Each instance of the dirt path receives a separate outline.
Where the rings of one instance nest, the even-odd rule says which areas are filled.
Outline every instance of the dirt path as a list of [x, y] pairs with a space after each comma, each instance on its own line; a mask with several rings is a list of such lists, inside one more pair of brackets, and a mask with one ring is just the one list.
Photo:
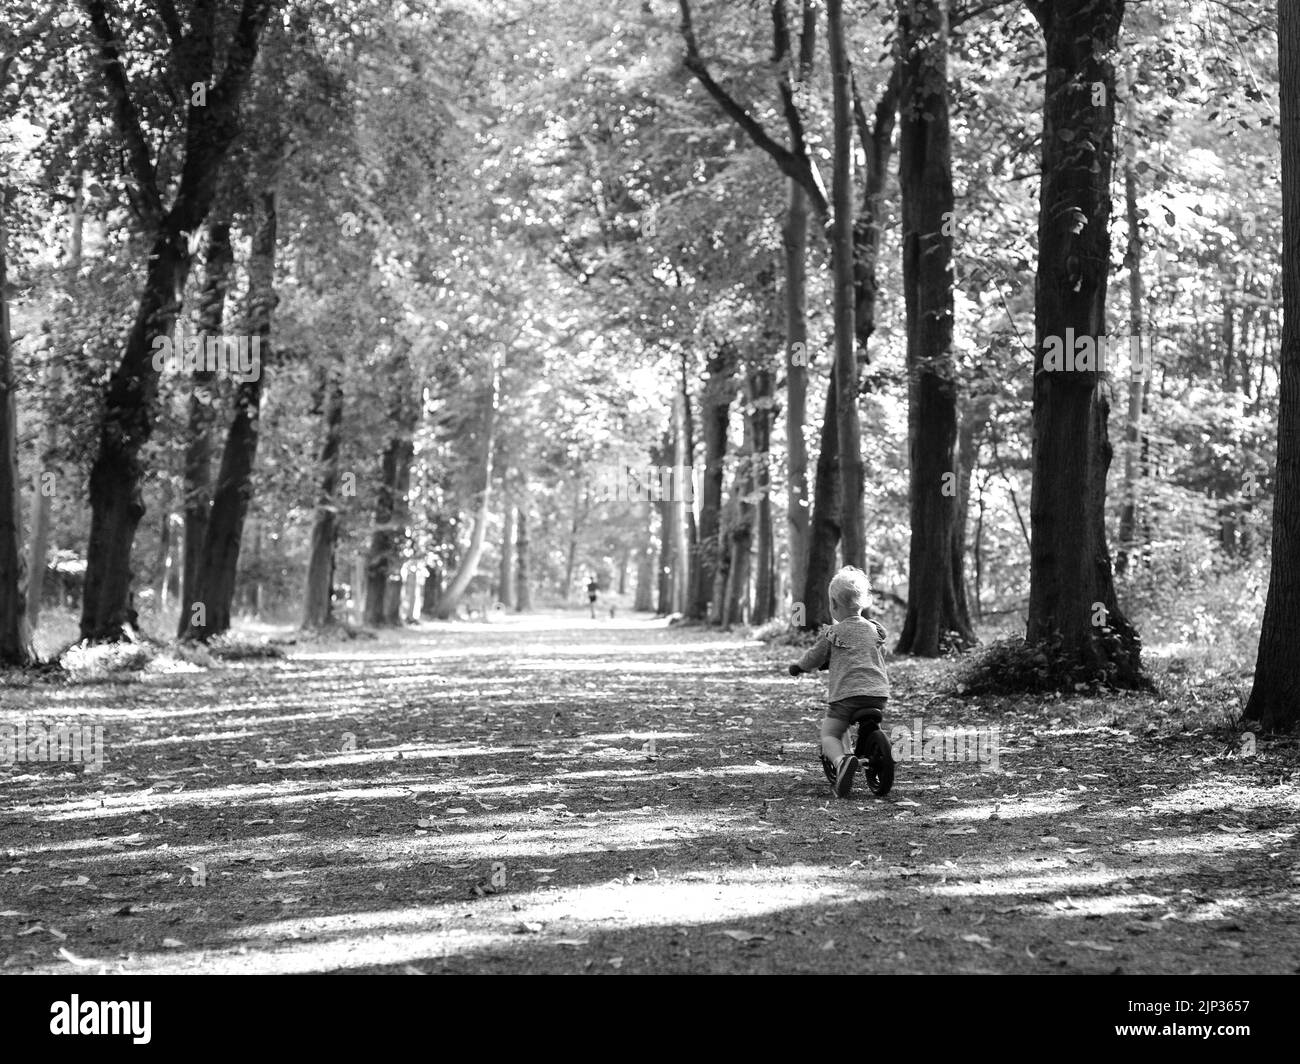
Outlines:
[[369, 642], [295, 648], [290, 660], [154, 678], [142, 683], [0, 689], [0, 726], [35, 722], [103, 725], [107, 745], [102, 772], [48, 762], [0, 766], [0, 954], [5, 972], [1008, 972], [1285, 973], [1300, 967], [1300, 797], [1294, 747], [1260, 745], [1257, 758], [1224, 757], [1226, 738], [1184, 731], [1147, 696], [1060, 704], [942, 699], [931, 694], [945, 663], [895, 663], [896, 704], [886, 725], [997, 727], [997, 769], [971, 761], [907, 760], [889, 798], [833, 799], [812, 756], [823, 684], [783, 675], [787, 652], [640, 619], [616, 622], [568, 618], [430, 627]]

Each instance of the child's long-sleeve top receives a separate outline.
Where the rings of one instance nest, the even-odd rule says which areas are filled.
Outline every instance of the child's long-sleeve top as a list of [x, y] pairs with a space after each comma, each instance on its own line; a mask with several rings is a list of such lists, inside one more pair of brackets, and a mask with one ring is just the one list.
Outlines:
[[890, 690], [882, 649], [886, 638], [885, 629], [874, 621], [854, 615], [824, 628], [815, 645], [808, 650], [797, 663], [804, 672], [818, 670], [829, 659], [829, 680], [828, 701], [833, 702], [860, 695], [888, 697]]

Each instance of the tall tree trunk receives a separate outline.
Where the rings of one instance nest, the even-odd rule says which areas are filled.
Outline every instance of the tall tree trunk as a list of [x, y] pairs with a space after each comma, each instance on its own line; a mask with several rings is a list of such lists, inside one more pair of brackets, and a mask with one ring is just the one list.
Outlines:
[[400, 435], [389, 436], [380, 460], [380, 475], [376, 493], [372, 528], [366, 558], [364, 624], [377, 628], [385, 623], [385, 590], [394, 568], [395, 540], [395, 488], [403, 441]]
[[33, 484], [31, 530], [26, 562], [27, 584], [27, 615], [29, 626], [34, 630], [39, 622], [45, 574], [48, 566], [52, 494], [58, 479], [46, 480], [56, 477], [55, 467], [58, 462], [58, 428], [61, 411], [62, 372], [59, 360], [61, 352], [53, 352], [45, 371], [45, 406], [40, 457], [40, 468]]
[[751, 408], [749, 416], [752, 424], [753, 452], [752, 486], [755, 497], [755, 560], [754, 597], [751, 623], [757, 625], [765, 623], [773, 617], [776, 605], [774, 562], [775, 555], [770, 483], [770, 455], [773, 412], [773, 373], [767, 366], [760, 366], [751, 372]]
[[414, 454], [414, 440], [418, 430], [420, 404], [412, 401], [414, 390], [413, 386], [407, 393], [401, 426], [403, 436], [399, 450], [393, 496], [393, 552], [391, 556], [392, 568], [385, 586], [384, 625], [392, 627], [402, 624], [401, 608], [404, 578], [407, 567], [404, 559], [410, 539], [411, 520], [410, 505], [410, 491], [411, 473]]
[[[49, 535], [53, 489], [56, 475], [55, 467], [58, 462], [58, 428], [62, 413], [62, 351], [52, 351], [45, 370], [44, 420], [39, 473], [33, 486], [32, 499], [32, 523], [27, 562], [28, 585], [27, 594], [27, 621], [33, 630], [37, 627], [42, 603], [44, 579], [48, 565]], [[76, 303], [82, 262], [84, 219], [84, 172], [78, 167], [73, 184], [73, 198], [68, 261], [64, 271], [64, 294]]]
[[[854, 329], [858, 345], [864, 350], [874, 332], [880, 238], [879, 218], [890, 154], [901, 76], [897, 66], [875, 108], [874, 123], [869, 128], [865, 113], [855, 104], [855, 119], [867, 164], [860, 211], [853, 225]], [[802, 595], [803, 628], [813, 630], [831, 621], [826, 588], [836, 566], [836, 550], [840, 537], [842, 491], [839, 464], [837, 415], [838, 399], [834, 370], [832, 371], [825, 416], [822, 423], [815, 475], [815, 493], [804, 584], [794, 592]]]
[[389, 627], [395, 627], [401, 625], [401, 607], [404, 584], [403, 567], [400, 563], [383, 587], [383, 609], [382, 624]]
[[836, 568], [836, 550], [840, 537], [841, 487], [838, 465], [838, 450], [835, 445], [837, 396], [835, 379], [832, 373], [827, 390], [825, 410], [820, 432], [820, 447], [816, 467], [814, 504], [809, 544], [809, 556], [801, 602], [796, 603], [795, 623], [806, 630], [815, 630], [831, 621], [827, 586]]
[[532, 610], [531, 589], [529, 522], [526, 503], [521, 502], [516, 511], [516, 535], [515, 606], [516, 612], [527, 612]]
[[636, 574], [636, 587], [633, 610], [637, 612], [651, 612], [654, 608], [655, 574], [655, 561], [649, 538], [652, 533], [651, 526], [653, 520], [654, 506], [647, 502], [644, 506], [644, 526], [648, 537], [638, 550]]
[[252, 477], [258, 443], [260, 402], [266, 367], [271, 358], [271, 322], [278, 298], [275, 291], [275, 252], [278, 231], [274, 168], [269, 175], [270, 188], [257, 196], [248, 270], [249, 282], [245, 320], [249, 338], [251, 372], [236, 387], [236, 410], [225, 442], [195, 588], [195, 599], [183, 637], [205, 641], [230, 629], [242, 534], [253, 490]]
[[243, 589], [243, 598], [245, 611], [255, 619], [260, 619], [262, 611], [263, 593], [262, 571], [263, 567], [263, 522], [255, 515], [250, 515], [246, 522], [246, 533], [250, 539], [247, 568], [251, 571], [250, 578], [246, 578]]
[[1278, 29], [1280, 78], [1283, 241], [1282, 267], [1283, 307], [1282, 340], [1279, 361], [1279, 398], [1277, 461], [1270, 578], [1252, 690], [1243, 717], [1268, 732], [1294, 731], [1300, 724], [1300, 654], [1295, 653], [1300, 637], [1300, 484], [1300, 11], [1293, 2], [1278, 4]]
[[512, 608], [515, 600], [514, 581], [515, 572], [513, 552], [514, 540], [514, 522], [515, 510], [512, 505], [507, 504], [504, 508], [498, 577], [498, 592], [497, 599], [506, 608]]
[[172, 493], [170, 480], [164, 476], [161, 483], [160, 498], [159, 544], [154, 567], [156, 578], [156, 591], [155, 598], [158, 605], [158, 616], [162, 615], [166, 610], [173, 581], [172, 562], [173, 548], [172, 515]]
[[[1128, 386], [1128, 402], [1125, 437], [1123, 496], [1115, 571], [1122, 575], [1128, 569], [1131, 551], [1140, 556], [1140, 545], [1137, 541], [1137, 511], [1140, 480], [1138, 470], [1146, 361], [1142, 356], [1147, 340], [1144, 334], [1144, 299], [1142, 269], [1142, 244], [1135, 159], [1137, 138], [1136, 133], [1135, 78], [1130, 68], [1126, 89], [1126, 107], [1128, 134], [1128, 149], [1125, 153], [1125, 181], [1128, 242], [1127, 264], [1129, 275], [1130, 330], [1130, 348], [1133, 358]], [[1231, 311], [1225, 309], [1229, 338], [1231, 333]]]
[[420, 614], [421, 618], [431, 618], [435, 615], [437, 604], [442, 592], [442, 567], [435, 563], [426, 563], [425, 579], [422, 590]]
[[[667, 617], [672, 611], [673, 579], [677, 538], [674, 523], [676, 508], [671, 496], [666, 491], [660, 498], [652, 500], [659, 519], [660, 535], [660, 547], [657, 572], [656, 614]], [[676, 453], [674, 430], [670, 428], [666, 434], [663, 442], [651, 452], [652, 461], [660, 470], [670, 465]]]
[[[695, 620], [702, 620], [721, 611], [721, 602], [716, 599], [716, 584], [724, 549], [719, 534], [730, 409], [735, 393], [736, 349], [731, 341], [723, 340], [706, 363], [706, 380], [701, 407], [702, 432], [705, 451], [698, 528], [698, 543], [692, 555], [691, 574], [691, 597], [687, 616]], [[708, 608], [711, 599], [714, 603], [713, 611]]]
[[959, 419], [958, 446], [957, 511], [953, 541], [952, 576], [958, 599], [959, 610], [965, 615], [970, 616], [966, 577], [967, 533], [969, 519], [969, 502], [974, 469], [978, 457], [979, 441], [991, 409], [991, 396], [983, 395], [969, 403]]
[[726, 546], [728, 553], [726, 584], [722, 598], [721, 624], [726, 627], [743, 622], [752, 568], [752, 556], [756, 510], [754, 502], [756, 453], [753, 412], [755, 397], [755, 378], [757, 371], [751, 370], [747, 375], [745, 391], [746, 413], [743, 444], [733, 484]]
[[672, 487], [673, 524], [675, 538], [672, 595], [672, 613], [685, 614], [691, 577], [692, 546], [696, 541], [694, 517], [688, 484], [692, 484], [692, 433], [685, 363], [683, 359], [679, 392], [676, 399], [676, 424]]
[[418, 405], [415, 399], [415, 386], [410, 347], [402, 342], [392, 356], [394, 371], [390, 415], [392, 430], [381, 459], [381, 480], [376, 497], [374, 521], [367, 558], [365, 623], [371, 627], [393, 626], [399, 623], [400, 591], [395, 597], [389, 585], [396, 584], [400, 590], [402, 560], [410, 524], [408, 498], [411, 466], [414, 453], [414, 437], [418, 422]]
[[582, 527], [590, 506], [590, 494], [583, 483], [575, 481], [572, 512], [566, 552], [566, 563], [563, 587], [563, 596], [566, 601], [572, 596], [577, 559], [577, 551], [578, 535]]
[[853, 129], [850, 75], [843, 25], [843, 0], [827, 0], [828, 39], [832, 71], [834, 128], [833, 157], [833, 218], [832, 255], [834, 286], [836, 417], [839, 471], [841, 486], [840, 528], [842, 553], [845, 563], [865, 570], [865, 517], [863, 507], [864, 477], [858, 404], [859, 380], [855, 344], [855, 291], [854, 278], [852, 153]]
[[[215, 369], [208, 369], [205, 361], [193, 372], [188, 417], [188, 434], [183, 467], [184, 538], [178, 635], [183, 636], [189, 625], [197, 590], [198, 577], [211, 504], [211, 473], [212, 435], [216, 419]], [[230, 239], [231, 223], [224, 218], [209, 223], [204, 280], [198, 296], [197, 337], [201, 352], [209, 345], [221, 342], [226, 301], [234, 267], [233, 247]]]
[[785, 301], [786, 307], [787, 394], [786, 399], [787, 475], [788, 482], [787, 535], [789, 547], [791, 587], [797, 590], [804, 588], [809, 549], [808, 542], [810, 520], [807, 471], [808, 459], [804, 431], [806, 417], [808, 374], [808, 342], [806, 312], [806, 266], [808, 211], [806, 197], [796, 180], [789, 181], [789, 205], [782, 234], [786, 273]]
[[339, 502], [337, 497], [344, 397], [341, 366], [331, 364], [324, 392], [321, 445], [317, 456], [318, 492], [310, 544], [302, 623], [302, 629], [326, 628], [333, 620], [332, 604], [335, 564], [335, 551], [339, 522]]
[[499, 364], [494, 349], [490, 370], [490, 386], [483, 422], [483, 442], [480, 479], [481, 488], [469, 544], [446, 591], [440, 599], [436, 616], [443, 621], [453, 616], [467, 588], [476, 574], [485, 543], [487, 525], [490, 511], [492, 472], [495, 453], [497, 412], [500, 394], [500, 375], [504, 367]]
[[1031, 581], [1027, 638], [1032, 643], [1052, 642], [1056, 667], [1076, 666], [1119, 685], [1140, 684], [1140, 645], [1136, 631], [1119, 610], [1105, 534], [1105, 479], [1112, 453], [1107, 435], [1108, 399], [1099, 369], [1053, 369], [1047, 362], [1048, 341], [1058, 353], [1073, 346], [1076, 337], [1095, 341], [1106, 334], [1105, 303], [1109, 257], [1110, 183], [1112, 170], [1115, 78], [1109, 55], [1115, 51], [1123, 9], [1122, 0], [1030, 0], [1030, 7], [1043, 29], [1047, 47], [1035, 318], [1036, 352], [1033, 385], [1033, 474], [1031, 508]]
[[6, 224], [9, 189], [0, 182], [0, 667], [22, 667], [35, 662], [31, 628], [27, 618], [27, 589], [23, 551], [22, 513], [17, 454], [17, 416], [13, 367], [13, 352], [8, 301], [7, 252], [8, 233]]
[[[172, 332], [189, 270], [188, 234], [202, 227], [216, 193], [219, 176], [231, 143], [241, 130], [240, 103], [256, 58], [261, 34], [275, 4], [270, 0], [250, 0], [242, 6], [236, 27], [226, 49], [226, 63], [203, 106], [191, 105], [186, 112], [183, 161], [172, 171], [182, 175], [170, 208], [166, 206], [121, 58], [119, 37], [104, 0], [88, 0], [85, 7], [98, 50], [98, 62], [125, 158], [129, 161], [134, 201], [146, 218], [147, 268], [134, 322], [105, 392], [96, 457], [90, 473], [89, 494], [92, 513], [87, 545], [87, 567], [80, 629], [82, 638], [100, 641], [124, 638], [137, 621], [131, 603], [131, 549], [144, 509], [142, 487], [145, 472], [143, 452], [153, 429], [160, 371], [154, 367], [155, 341]], [[208, 83], [214, 75], [214, 21], [210, 16], [193, 26], [194, 47], [173, 50], [179, 81], [184, 84]]]
[[901, 67], [899, 177], [902, 196], [903, 285], [905, 293], [909, 401], [910, 535], [908, 608], [896, 651], [934, 658], [951, 645], [967, 647], [976, 641], [966, 610], [957, 544], [958, 491], [961, 474], [957, 451], [957, 387], [953, 353], [953, 204], [947, 74], [948, 32], [948, 0], [898, 0]]

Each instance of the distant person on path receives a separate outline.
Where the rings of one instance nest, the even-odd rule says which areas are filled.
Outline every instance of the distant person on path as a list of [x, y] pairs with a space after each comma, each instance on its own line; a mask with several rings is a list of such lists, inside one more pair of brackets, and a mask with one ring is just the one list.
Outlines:
[[[793, 676], [819, 669], [829, 669], [828, 711], [820, 730], [820, 761], [837, 797], [848, 797], [862, 755], [868, 756], [868, 784], [874, 793], [884, 795], [893, 782], [893, 758], [888, 739], [879, 727], [890, 691], [882, 648], [887, 637], [884, 627], [862, 615], [871, 595], [868, 576], [856, 567], [846, 566], [836, 573], [828, 585], [833, 624], [825, 627], [815, 645], [788, 669]], [[843, 738], [852, 723], [861, 725], [853, 754], [848, 752]]]
[[592, 573], [586, 587], [588, 597], [591, 620], [595, 620], [595, 604], [597, 600], [598, 588], [598, 584], [595, 575]]

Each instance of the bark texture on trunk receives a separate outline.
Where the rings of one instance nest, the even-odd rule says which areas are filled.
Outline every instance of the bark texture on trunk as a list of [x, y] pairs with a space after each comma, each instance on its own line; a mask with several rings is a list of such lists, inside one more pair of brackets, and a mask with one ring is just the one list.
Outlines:
[[[652, 504], [657, 514], [660, 532], [659, 537], [660, 546], [656, 576], [656, 613], [660, 616], [668, 616], [672, 611], [673, 575], [675, 564], [676, 535], [674, 525], [675, 508], [671, 498], [666, 492], [653, 500]], [[674, 429], [670, 427], [661, 444], [651, 450], [652, 463], [661, 469], [671, 464], [676, 451], [674, 436]]]
[[516, 511], [516, 537], [515, 606], [516, 612], [527, 612], [532, 609], [531, 596], [530, 542], [529, 538], [530, 528], [527, 506], [521, 502]]
[[787, 362], [786, 419], [788, 501], [787, 512], [787, 533], [790, 555], [791, 588], [804, 588], [807, 567], [810, 518], [807, 469], [808, 459], [804, 430], [806, 419], [808, 377], [808, 341], [806, 315], [806, 259], [808, 214], [806, 198], [797, 182], [790, 181], [788, 215], [782, 231], [786, 268], [786, 342]]
[[255, 353], [249, 372], [237, 385], [235, 413], [227, 435], [213, 496], [195, 587], [195, 599], [182, 634], [187, 639], [207, 640], [230, 629], [242, 534], [253, 491], [252, 475], [258, 446], [260, 402], [267, 367], [272, 359], [272, 317], [278, 298], [275, 291], [275, 255], [277, 236], [277, 206], [273, 178], [272, 189], [258, 194], [248, 268], [249, 284], [245, 317], [250, 356]]
[[[27, 594], [28, 623], [34, 631], [39, 622], [50, 545], [49, 536], [53, 488], [58, 478], [47, 483], [46, 476], [57, 477], [59, 422], [62, 415], [62, 359], [65, 352], [52, 350], [45, 371], [44, 420], [40, 470], [33, 486], [32, 499], [32, 523], [27, 562], [28, 585]], [[74, 178], [72, 211], [68, 261], [64, 271], [63, 293], [71, 300], [77, 301], [82, 256], [84, 221], [84, 173], [79, 169]]]
[[1150, 354], [1144, 334], [1144, 291], [1142, 271], [1142, 247], [1136, 166], [1136, 109], [1133, 98], [1135, 79], [1130, 71], [1126, 87], [1126, 104], [1128, 139], [1125, 154], [1125, 184], [1128, 243], [1126, 262], [1129, 274], [1130, 320], [1130, 345], [1139, 345], [1135, 350], [1130, 346], [1133, 362], [1130, 366], [1125, 440], [1123, 494], [1116, 565], [1117, 574], [1125, 574], [1133, 555], [1141, 555], [1141, 545], [1137, 541], [1137, 519], [1139, 484], [1139, 457], [1146, 363], [1142, 353]]
[[836, 417], [839, 470], [841, 486], [840, 527], [842, 554], [845, 563], [865, 570], [865, 516], [863, 506], [864, 477], [858, 404], [859, 378], [856, 352], [854, 262], [853, 178], [852, 171], [853, 130], [851, 78], [843, 25], [843, 0], [827, 0], [828, 40], [832, 71], [834, 130], [832, 195], [833, 199], [832, 250], [834, 290]]
[[17, 418], [11, 332], [8, 301], [7, 254], [7, 228], [6, 221], [8, 189], [0, 183], [0, 667], [22, 667], [35, 662], [31, 629], [27, 616], [26, 568], [23, 553], [22, 513], [17, 450]]
[[749, 388], [751, 397], [749, 414], [753, 448], [751, 480], [754, 497], [754, 587], [751, 623], [755, 625], [766, 623], [775, 615], [776, 595], [774, 564], [775, 552], [770, 483], [770, 458], [772, 423], [774, 414], [773, 373], [769, 366], [763, 365], [751, 370]]
[[507, 503], [504, 508], [498, 576], [498, 589], [497, 600], [506, 608], [512, 608], [515, 600], [514, 579], [515, 575], [514, 560], [514, 524], [515, 508]]
[[1033, 474], [1031, 508], [1031, 580], [1027, 641], [1050, 645], [1056, 666], [1075, 667], [1119, 685], [1140, 684], [1140, 644], [1136, 631], [1118, 608], [1105, 532], [1105, 480], [1112, 453], [1106, 429], [1109, 410], [1105, 381], [1096, 368], [1054, 368], [1047, 360], [1049, 350], [1081, 355], [1106, 332], [1105, 302], [1109, 261], [1110, 182], [1112, 174], [1115, 76], [1109, 57], [1115, 50], [1124, 6], [1121, 0], [1042, 0], [1029, 4], [1043, 29], [1047, 48], [1035, 317], [1036, 351], [1033, 390]]
[[829, 582], [836, 569], [836, 551], [840, 535], [841, 487], [838, 465], [838, 450], [834, 443], [836, 432], [836, 383], [833, 375], [827, 389], [825, 410], [820, 433], [820, 446], [816, 469], [809, 555], [801, 601], [796, 603], [795, 625], [812, 631], [831, 622], [828, 593]]
[[896, 651], [934, 658], [953, 645], [964, 648], [976, 642], [961, 590], [960, 557], [956, 552], [960, 475], [957, 449], [957, 385], [952, 346], [954, 329], [953, 266], [954, 206], [947, 80], [948, 0], [898, 0], [901, 71], [899, 175], [902, 198], [903, 283], [906, 309], [910, 490], [909, 604]]
[[402, 565], [410, 528], [409, 489], [419, 411], [410, 348], [403, 343], [392, 355], [393, 383], [389, 421], [392, 429], [381, 458], [379, 482], [367, 559], [365, 624], [373, 627], [394, 626], [400, 623], [400, 593], [395, 599], [390, 584], [400, 588]]
[[692, 554], [690, 603], [687, 616], [695, 620], [713, 619], [722, 610], [716, 587], [725, 549], [720, 539], [720, 530], [725, 463], [728, 443], [728, 428], [732, 402], [735, 396], [735, 374], [737, 366], [737, 353], [733, 342], [723, 341], [706, 361], [706, 378], [700, 410], [704, 448], [704, 466], [701, 489], [698, 541]]
[[1300, 11], [1294, 3], [1282, 2], [1278, 9], [1280, 80], [1283, 224], [1282, 282], [1284, 307], [1280, 364], [1280, 397], [1278, 417], [1278, 444], [1270, 579], [1253, 686], [1243, 717], [1269, 732], [1291, 732], [1300, 727], [1300, 654], [1295, 653], [1300, 636]]
[[479, 482], [481, 486], [469, 544], [446, 591], [440, 599], [436, 615], [439, 620], [446, 620], [453, 616], [467, 588], [477, 572], [485, 543], [491, 500], [492, 471], [496, 450], [497, 411], [500, 398], [500, 376], [503, 369], [494, 351], [490, 368], [490, 382], [483, 422], [481, 462]]
[[306, 580], [302, 629], [324, 628], [332, 623], [335, 552], [339, 523], [339, 502], [337, 496], [344, 401], [342, 370], [337, 366], [331, 366], [324, 390], [321, 442], [317, 462], [319, 480]]
[[[196, 598], [199, 571], [211, 504], [211, 461], [217, 397], [214, 385], [217, 373], [205, 365], [193, 371], [188, 417], [188, 433], [182, 471], [184, 538], [178, 635], [185, 635]], [[218, 218], [209, 225], [204, 277], [198, 296], [197, 337], [201, 350], [220, 341], [223, 335], [225, 307], [234, 268], [234, 259], [230, 221]]]

